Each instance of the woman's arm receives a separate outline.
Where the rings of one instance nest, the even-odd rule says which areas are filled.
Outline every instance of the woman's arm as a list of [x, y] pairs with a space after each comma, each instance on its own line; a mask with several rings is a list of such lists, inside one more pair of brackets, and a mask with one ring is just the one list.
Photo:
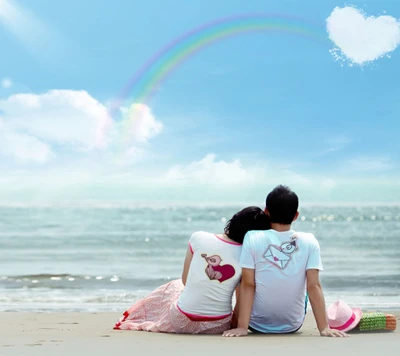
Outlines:
[[187, 250], [184, 262], [182, 276], [182, 282], [185, 286], [186, 284], [187, 278], [190, 266], [193, 256], [192, 249], [191, 251], [190, 244]]

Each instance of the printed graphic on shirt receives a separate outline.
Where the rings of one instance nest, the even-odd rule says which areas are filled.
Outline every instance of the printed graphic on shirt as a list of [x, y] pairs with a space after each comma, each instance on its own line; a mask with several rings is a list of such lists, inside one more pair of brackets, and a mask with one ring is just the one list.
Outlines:
[[299, 250], [297, 243], [297, 237], [298, 236], [294, 235], [291, 237], [291, 241], [282, 243], [280, 246], [274, 245], [269, 245], [264, 253], [264, 257], [271, 263], [282, 270], [286, 268], [292, 259], [291, 255]]
[[221, 283], [231, 278], [235, 275], [235, 270], [233, 266], [228, 264], [222, 266], [219, 264], [223, 261], [219, 255], [214, 255], [207, 257], [207, 254], [200, 255], [205, 259], [208, 265], [205, 271], [206, 275], [208, 276], [210, 280], [217, 280]]

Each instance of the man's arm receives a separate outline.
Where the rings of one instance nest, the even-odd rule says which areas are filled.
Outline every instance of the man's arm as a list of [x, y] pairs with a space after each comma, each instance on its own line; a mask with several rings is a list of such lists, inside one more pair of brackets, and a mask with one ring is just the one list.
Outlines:
[[193, 256], [190, 246], [189, 246], [186, 253], [183, 269], [182, 276], [182, 282], [185, 286], [186, 284], [187, 278], [190, 266]]
[[255, 269], [242, 268], [242, 278], [241, 282], [240, 287], [238, 306], [239, 310], [237, 328], [223, 332], [223, 336], [231, 337], [246, 336], [248, 333], [248, 328], [249, 324], [254, 300], [255, 288]]
[[239, 312], [239, 290], [240, 286], [237, 286], [235, 290], [236, 300], [235, 306], [233, 312], [233, 314], [231, 322], [231, 328], [237, 328]]
[[319, 331], [321, 336], [334, 337], [347, 337], [347, 334], [337, 330], [330, 329], [328, 324], [326, 312], [325, 303], [322, 287], [319, 280], [319, 270], [315, 269], [310, 269], [306, 271], [307, 275], [307, 289], [312, 309], [317, 325]]

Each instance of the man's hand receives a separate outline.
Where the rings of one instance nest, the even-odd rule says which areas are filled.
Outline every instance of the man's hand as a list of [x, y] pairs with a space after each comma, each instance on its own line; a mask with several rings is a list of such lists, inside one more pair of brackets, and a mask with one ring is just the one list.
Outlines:
[[320, 332], [320, 334], [321, 336], [326, 337], [348, 337], [349, 335], [343, 332], [337, 330], [331, 329], [328, 327], [324, 329]]
[[237, 329], [233, 329], [225, 331], [223, 334], [224, 337], [236, 337], [247, 336], [248, 334], [248, 330], [243, 328], [235, 328]]

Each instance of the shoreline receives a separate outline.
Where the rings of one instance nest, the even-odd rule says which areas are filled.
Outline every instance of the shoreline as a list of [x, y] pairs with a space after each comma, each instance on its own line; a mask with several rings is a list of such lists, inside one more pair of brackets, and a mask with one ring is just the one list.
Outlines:
[[166, 351], [178, 355], [202, 355], [206, 352], [219, 353], [230, 355], [242, 355], [250, 352], [254, 355], [264, 355], [267, 351], [277, 352], [281, 356], [291, 355], [295, 353], [300, 356], [309, 356], [311, 351], [321, 353], [327, 356], [340, 354], [374, 356], [386, 349], [391, 356], [390, 350], [397, 350], [400, 337], [400, 310], [385, 310], [386, 313], [397, 315], [397, 330], [390, 332], [351, 332], [349, 338], [343, 339], [333, 339], [323, 338], [319, 336], [312, 313], [308, 313], [304, 324], [300, 331], [294, 334], [278, 335], [256, 335], [252, 334], [243, 338], [224, 338], [220, 336], [162, 334], [145, 332], [125, 331], [118, 331], [111, 329], [122, 313], [114, 313], [100, 312], [96, 313], [82, 312], [0, 312], [0, 352], [1, 356], [22, 355], [32, 356], [39, 355], [52, 355], [56, 354], [60, 356], [81, 355], [91, 355], [104, 356], [117, 353], [131, 353], [149, 355], [159, 355]]

